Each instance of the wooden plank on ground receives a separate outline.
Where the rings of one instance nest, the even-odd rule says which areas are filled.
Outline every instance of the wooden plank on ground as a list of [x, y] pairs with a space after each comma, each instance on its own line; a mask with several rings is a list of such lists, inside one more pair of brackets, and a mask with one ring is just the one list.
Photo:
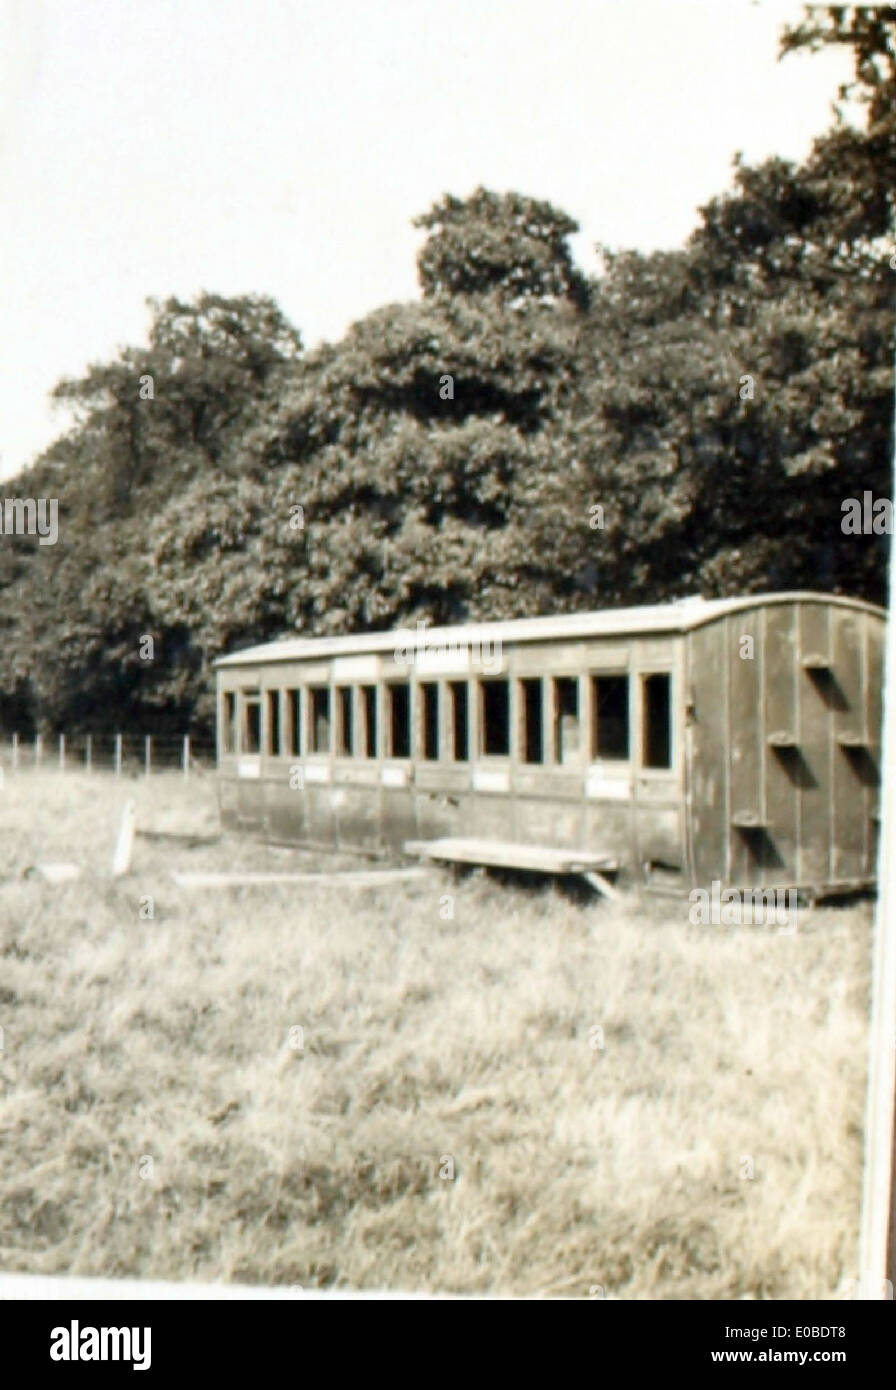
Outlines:
[[83, 867], [79, 864], [68, 862], [58, 862], [33, 865], [25, 869], [22, 876], [26, 879], [36, 877], [51, 883], [63, 883], [80, 879], [83, 873]]
[[481, 866], [517, 869], [556, 874], [578, 874], [590, 871], [614, 871], [618, 866], [616, 860], [607, 854], [476, 838], [447, 838], [430, 841], [406, 841], [404, 847], [406, 853], [444, 862], [469, 863]]
[[320, 872], [196, 872], [172, 873], [172, 879], [179, 887], [196, 888], [259, 887], [281, 884], [305, 885], [326, 884], [331, 886], [364, 887], [423, 878], [427, 876], [425, 868], [394, 868], [396, 869]]
[[620, 899], [620, 894], [609, 882], [603, 875], [592, 870], [584, 873], [583, 877], [589, 884], [593, 888], [602, 895], [613, 901]]

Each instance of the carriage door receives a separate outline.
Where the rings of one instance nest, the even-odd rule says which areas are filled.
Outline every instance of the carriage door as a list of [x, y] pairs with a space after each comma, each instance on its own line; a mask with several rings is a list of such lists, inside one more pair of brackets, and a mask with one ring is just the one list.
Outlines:
[[244, 688], [239, 690], [238, 723], [238, 740], [236, 766], [237, 788], [237, 820], [240, 828], [248, 830], [261, 830], [264, 822], [264, 799], [261, 778], [262, 724], [262, 696], [260, 687]]
[[634, 695], [635, 699], [636, 769], [634, 793], [636, 841], [639, 863], [646, 882], [665, 882], [669, 875], [678, 876], [684, 870], [682, 810], [680, 787], [680, 767], [682, 752], [676, 728], [676, 674], [670, 666], [636, 669]]

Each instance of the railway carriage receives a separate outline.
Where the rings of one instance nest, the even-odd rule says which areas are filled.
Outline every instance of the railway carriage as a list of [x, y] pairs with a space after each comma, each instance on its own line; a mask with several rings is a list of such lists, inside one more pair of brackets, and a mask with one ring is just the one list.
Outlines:
[[596, 871], [652, 889], [685, 891], [717, 881], [732, 888], [799, 888], [816, 895], [871, 886], [876, 877], [884, 611], [863, 601], [815, 593], [779, 593], [459, 626], [278, 641], [223, 657], [217, 663], [219, 789], [223, 824], [281, 842], [375, 853], [407, 853], [560, 872]]

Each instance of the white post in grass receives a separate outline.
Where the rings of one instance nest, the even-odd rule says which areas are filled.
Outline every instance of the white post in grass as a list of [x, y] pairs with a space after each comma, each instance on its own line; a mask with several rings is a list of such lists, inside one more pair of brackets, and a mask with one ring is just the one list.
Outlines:
[[39, 733], [35, 735], [34, 754], [35, 767], [39, 767], [41, 761], [42, 751], [42, 737]]
[[145, 774], [147, 778], [150, 776], [151, 766], [151, 736], [146, 735], [144, 742], [144, 750]]
[[19, 758], [18, 733], [12, 733], [12, 741], [11, 756], [12, 766], [14, 770], [18, 770]]
[[92, 735], [88, 733], [86, 737], [85, 754], [85, 762], [86, 770], [89, 774], [92, 769]]
[[[896, 620], [896, 557], [891, 539], [889, 571], [889, 601], [884, 670], [884, 711], [882, 749], [880, 827], [878, 865], [878, 894], [874, 934], [870, 1044], [866, 1115], [863, 1201], [858, 1298], [866, 1300], [892, 1299], [896, 1273], [896, 1186], [894, 1168], [894, 1116], [896, 1109]], [[896, 496], [896, 473], [894, 469], [894, 500]]]
[[190, 754], [190, 737], [188, 734], [183, 736], [183, 750], [182, 757], [183, 775], [186, 780], [189, 776]]
[[59, 768], [60, 772], [65, 772], [65, 735], [61, 733], [59, 736]]
[[120, 777], [122, 764], [122, 735], [118, 732], [115, 736], [115, 775]]
[[130, 869], [135, 831], [135, 819], [136, 803], [132, 798], [126, 802], [123, 812], [113, 857], [112, 868], [112, 877], [117, 878], [127, 873]]

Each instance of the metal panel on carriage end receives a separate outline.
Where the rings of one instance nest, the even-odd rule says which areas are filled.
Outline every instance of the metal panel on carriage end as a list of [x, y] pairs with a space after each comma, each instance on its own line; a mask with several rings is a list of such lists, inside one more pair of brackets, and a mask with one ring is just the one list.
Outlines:
[[[729, 768], [731, 823], [728, 881], [733, 884], [756, 885], [764, 883], [776, 850], [769, 838], [766, 817], [764, 775], [765, 752], [761, 736], [762, 687], [761, 682], [762, 649], [761, 614], [755, 610], [742, 613], [726, 621], [725, 644], [727, 648], [728, 688]], [[752, 659], [742, 656], [742, 650], [754, 652]]]
[[693, 873], [697, 885], [707, 885], [715, 878], [724, 879], [728, 873], [729, 836], [730, 832], [728, 761], [726, 757], [728, 718], [727, 694], [728, 670], [725, 651], [726, 631], [722, 622], [696, 630], [689, 638], [686, 699], [688, 715], [686, 738], [688, 765], [689, 840]]
[[864, 639], [860, 625], [861, 615], [833, 610], [832, 615], [832, 680], [836, 682], [837, 696], [832, 705], [831, 789], [832, 847], [831, 877], [835, 880], [860, 879], [864, 873], [866, 854], [866, 833], [865, 816], [855, 814], [864, 801], [864, 785], [868, 774], [865, 724], [864, 671]]
[[765, 813], [768, 836], [787, 876], [796, 882], [798, 871], [799, 799], [802, 787], [810, 785], [810, 775], [801, 750], [797, 688], [799, 672], [798, 654], [799, 650], [798, 611], [793, 604], [762, 610], [763, 638], [761, 649], [757, 651], [762, 692], [760, 734], [762, 738], [765, 778]]
[[806, 765], [807, 775], [799, 797], [799, 867], [797, 882], [810, 885], [824, 885], [830, 881], [832, 855], [831, 778], [832, 738], [830, 701], [833, 689], [830, 678], [831, 660], [828, 605], [807, 603], [800, 606], [800, 663], [798, 683], [800, 748]]
[[866, 844], [865, 877], [874, 877], [877, 867], [880, 818], [883, 701], [884, 627], [866, 615], [865, 626], [865, 722], [870, 771], [864, 794], [864, 811], [867, 829]]

